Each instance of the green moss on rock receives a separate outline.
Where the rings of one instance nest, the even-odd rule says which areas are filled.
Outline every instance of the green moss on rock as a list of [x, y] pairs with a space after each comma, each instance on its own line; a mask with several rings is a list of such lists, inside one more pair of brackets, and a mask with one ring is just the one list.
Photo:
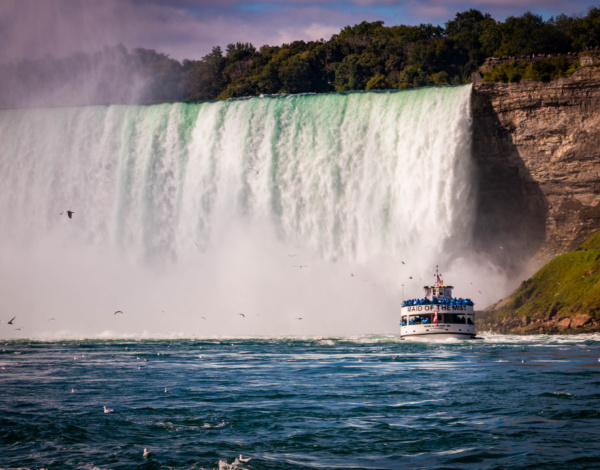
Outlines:
[[528, 333], [541, 332], [551, 333], [566, 332], [600, 331], [600, 232], [597, 232], [574, 251], [556, 257], [531, 277], [523, 282], [511, 296], [481, 312], [479, 328], [502, 332]]

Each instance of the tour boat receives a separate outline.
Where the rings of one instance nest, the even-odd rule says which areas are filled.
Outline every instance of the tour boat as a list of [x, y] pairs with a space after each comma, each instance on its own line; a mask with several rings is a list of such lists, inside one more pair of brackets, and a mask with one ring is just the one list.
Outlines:
[[403, 300], [401, 311], [400, 332], [401, 339], [444, 339], [448, 338], [463, 339], [475, 339], [474, 304], [471, 299], [455, 298], [452, 293], [453, 286], [445, 286], [436, 266], [436, 282], [432, 285], [424, 286], [425, 297], [418, 299]]

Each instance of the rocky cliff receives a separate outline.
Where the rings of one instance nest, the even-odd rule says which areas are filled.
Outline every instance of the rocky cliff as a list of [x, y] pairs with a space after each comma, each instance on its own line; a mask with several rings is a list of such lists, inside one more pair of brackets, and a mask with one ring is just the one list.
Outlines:
[[556, 255], [572, 250], [600, 226], [600, 67], [585, 67], [569, 77], [546, 83], [524, 80], [518, 83], [474, 83], [472, 92], [473, 136], [473, 153], [479, 184], [479, 199], [477, 230], [475, 242], [479, 249], [516, 276], [528, 276]]

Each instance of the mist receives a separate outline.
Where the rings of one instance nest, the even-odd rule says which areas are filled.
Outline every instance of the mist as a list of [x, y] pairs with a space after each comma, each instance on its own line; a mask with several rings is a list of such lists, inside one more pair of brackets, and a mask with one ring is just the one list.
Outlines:
[[181, 64], [165, 55], [151, 50], [139, 49], [129, 51], [122, 45], [106, 48], [91, 54], [77, 53], [61, 58], [48, 55], [40, 59], [15, 61], [5, 64], [0, 64], [0, 108], [56, 107], [122, 104], [144, 104], [183, 99], [184, 93], [178, 81]]
[[[0, 207], [9, 223], [0, 226], [0, 280], [4, 322], [16, 315], [13, 327], [1, 324], [0, 335], [11, 338], [306, 336], [373, 334], [395, 334], [402, 299], [422, 297], [422, 286], [432, 283], [437, 265], [447, 285], [454, 285], [456, 297], [472, 297], [479, 309], [503, 297], [511, 281], [485, 253], [472, 252], [476, 198], [470, 152], [470, 86], [414, 90], [396, 93], [362, 93], [269, 97], [215, 103], [14, 110], [0, 111], [0, 133], [5, 143], [0, 172], [5, 187], [0, 196]], [[74, 210], [72, 220], [60, 211]]]

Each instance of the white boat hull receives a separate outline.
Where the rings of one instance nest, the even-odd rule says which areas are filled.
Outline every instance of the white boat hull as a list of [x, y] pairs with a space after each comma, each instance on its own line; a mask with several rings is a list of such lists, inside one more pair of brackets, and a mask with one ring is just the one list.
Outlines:
[[[464, 305], [457, 306], [453, 305], [421, 305], [417, 306], [407, 306], [402, 308], [400, 328], [400, 333], [401, 339], [434, 339], [439, 340], [452, 338], [462, 340], [475, 338], [476, 334], [474, 322], [474, 314], [473, 307]], [[413, 324], [413, 321], [418, 322], [428, 322]]]
[[400, 340], [443, 340], [448, 339], [467, 340], [476, 339], [475, 334], [449, 333], [443, 333], [427, 333], [409, 334], [401, 335]]

